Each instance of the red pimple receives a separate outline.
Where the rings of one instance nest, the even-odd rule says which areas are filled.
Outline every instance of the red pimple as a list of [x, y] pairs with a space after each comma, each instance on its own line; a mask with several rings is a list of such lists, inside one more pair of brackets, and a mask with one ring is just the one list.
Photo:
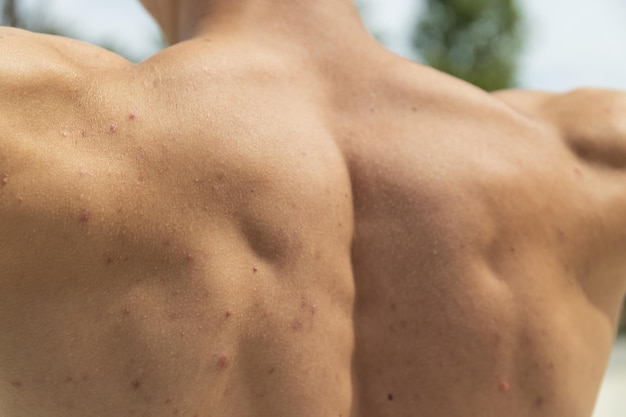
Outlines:
[[225, 316], [226, 318], [230, 318], [233, 314], [233, 313], [230, 309], [225, 312]]
[[90, 212], [86, 209], [82, 209], [79, 214], [79, 220], [81, 223], [85, 223], [89, 221], [90, 216]]
[[508, 393], [511, 389], [511, 386], [509, 381], [505, 379], [502, 379], [499, 384], [499, 390], [504, 393]]
[[216, 364], [216, 368], [221, 370], [226, 368], [229, 364], [229, 361], [227, 356], [220, 356], [218, 359]]
[[252, 268], [253, 273], [257, 273], [258, 272], [258, 268], [256, 266]]
[[131, 112], [128, 117], [128, 120], [132, 121], [136, 120], [136, 113], [132, 112]]

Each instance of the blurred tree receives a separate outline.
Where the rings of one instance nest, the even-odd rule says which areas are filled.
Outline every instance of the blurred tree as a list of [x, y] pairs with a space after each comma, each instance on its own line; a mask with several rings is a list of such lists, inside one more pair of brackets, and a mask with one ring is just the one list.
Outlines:
[[17, 27], [19, 26], [16, 13], [15, 6], [15, 0], [4, 0], [2, 9], [3, 11], [2, 15], [0, 18], [0, 24], [8, 26]]
[[420, 19], [412, 41], [418, 51], [428, 65], [468, 81], [488, 91], [515, 86], [517, 62], [523, 45], [522, 17], [521, 10], [516, 0], [425, 0], [425, 13]]

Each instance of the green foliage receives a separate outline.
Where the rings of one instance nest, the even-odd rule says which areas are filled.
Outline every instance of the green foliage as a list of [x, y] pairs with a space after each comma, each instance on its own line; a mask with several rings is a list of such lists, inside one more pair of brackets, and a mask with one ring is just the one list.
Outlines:
[[421, 18], [414, 36], [414, 44], [427, 64], [448, 73], [468, 81], [488, 91], [515, 86], [518, 57], [523, 45], [522, 18], [520, 7], [515, 0], [425, 0], [426, 14]]

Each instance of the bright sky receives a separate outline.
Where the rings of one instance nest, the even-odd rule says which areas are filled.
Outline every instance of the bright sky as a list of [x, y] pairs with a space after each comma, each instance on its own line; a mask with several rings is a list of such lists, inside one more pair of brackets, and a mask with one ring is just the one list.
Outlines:
[[[522, 61], [520, 76], [521, 87], [562, 91], [581, 86], [593, 86], [626, 89], [626, 0], [520, 0], [526, 12], [529, 39]], [[21, 0], [22, 5], [47, 17], [65, 15], [71, 30], [87, 40], [96, 42], [105, 38], [115, 45], [124, 46], [132, 56], [142, 58], [154, 52], [158, 31], [137, 0]], [[421, 8], [421, 0], [368, 0], [365, 12], [372, 29], [382, 35], [391, 49], [405, 56], [411, 56], [408, 33], [414, 23], [414, 16]]]

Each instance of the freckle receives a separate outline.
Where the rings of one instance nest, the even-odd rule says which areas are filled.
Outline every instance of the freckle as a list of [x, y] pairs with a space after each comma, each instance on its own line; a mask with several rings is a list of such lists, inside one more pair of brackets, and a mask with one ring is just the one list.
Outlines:
[[393, 401], [394, 399], [394, 398], [393, 394], [389, 393], [387, 397], [388, 401]]
[[216, 366], [217, 369], [222, 370], [228, 367], [229, 363], [229, 361], [227, 357], [225, 356], [220, 356], [217, 361]]
[[504, 379], [502, 379], [499, 384], [499, 390], [504, 393], [506, 393], [510, 392], [511, 388], [510, 382], [508, 380]]
[[391, 309], [394, 311], [398, 310], [397, 309], [397, 305], [394, 303], [391, 304]]
[[141, 381], [139, 380], [134, 380], [131, 384], [134, 390], [138, 390], [141, 386]]
[[275, 372], [276, 371], [275, 368], [273, 368], [273, 367], [269, 369], [268, 372], [269, 375], [273, 375]]
[[82, 223], [86, 223], [89, 221], [90, 217], [90, 212], [86, 209], [82, 209], [79, 214], [79, 221]]
[[136, 120], [136, 116], [137, 117], [135, 113], [133, 112], [131, 112], [128, 117], [128, 120], [132, 121]]
[[193, 256], [190, 254], [186, 254], [185, 257], [185, 259], [187, 263], [191, 263], [193, 260]]
[[21, 388], [23, 385], [21, 381], [14, 381], [10, 383], [12, 384], [11, 385], [15, 388]]
[[66, 382], [73, 382], [74, 380], [75, 379], [71, 376], [69, 376], [66, 378]]
[[166, 399], [164, 404], [167, 405], [172, 403], [172, 399], [168, 398]]
[[4, 187], [5, 186], [8, 184], [9, 180], [8, 174], [4, 174], [0, 175], [0, 186]]
[[129, 315], [131, 311], [130, 308], [126, 307], [122, 310], [123, 315], [125, 315], [125, 316]]
[[256, 267], [257, 266], [253, 267], [252, 271], [254, 272], [252, 273], [257, 273], [258, 272], [258, 268]]
[[416, 112], [417, 110], [417, 108], [413, 106], [412, 109], [411, 107], [412, 112]]
[[233, 314], [233, 313], [230, 309], [226, 311], [225, 316], [226, 318], [230, 318]]
[[514, 254], [515, 252], [516, 254], [516, 249], [513, 247], [511, 247], [510, 250], [510, 252]]

